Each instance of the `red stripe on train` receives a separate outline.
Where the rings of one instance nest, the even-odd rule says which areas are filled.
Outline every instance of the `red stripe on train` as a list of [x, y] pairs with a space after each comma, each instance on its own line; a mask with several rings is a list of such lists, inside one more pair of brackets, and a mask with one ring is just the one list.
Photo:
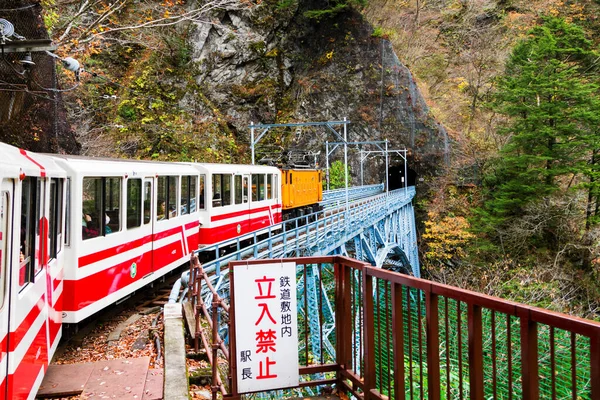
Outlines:
[[[270, 207], [269, 206], [257, 208], [249, 209], [218, 215], [211, 216], [211, 222], [223, 220], [227, 219], [260, 212], [264, 211], [268, 211], [270, 209], [277, 209], [282, 207], [282, 204], [277, 204]], [[217, 210], [218, 209], [212, 209]]]
[[[151, 272], [155, 272], [184, 257], [181, 240], [177, 240], [155, 250], [146, 252], [140, 256], [128, 260], [86, 277], [75, 280], [64, 280], [63, 295], [63, 310], [69, 312], [80, 310], [137, 281]], [[136, 263], [136, 273], [132, 279], [132, 263]], [[159, 264], [152, 268], [152, 259]], [[195, 241], [188, 241], [191, 245]]]
[[[6, 389], [8, 378], [3, 374], [1, 377], [2, 380], [0, 384], [0, 393], [4, 396], [5, 392], [6, 394]], [[0, 399], [3, 398], [3, 397], [0, 397]]]
[[31, 328], [40, 314], [42, 310], [45, 305], [45, 296], [43, 293], [38, 300], [33, 306], [25, 318], [17, 328], [10, 335], [11, 340], [9, 342], [9, 352], [13, 352], [18, 346], [21, 342], [27, 333]]
[[44, 167], [28, 155], [26, 151], [22, 149], [19, 149], [21, 154], [24, 156], [33, 163], [40, 168], [40, 175], [41, 177], [45, 177], [46, 176], [45, 167]]
[[8, 399], [17, 399], [15, 400], [27, 399], [41, 370], [44, 370], [48, 364], [48, 352], [46, 340], [46, 323], [44, 322], [36, 335], [32, 345], [28, 348], [24, 357], [16, 369], [14, 374], [8, 376]]
[[182, 228], [181, 224], [177, 226], [161, 232], [155, 233], [154, 236], [153, 240], [155, 241], [166, 238], [175, 234], [181, 234]]
[[62, 269], [60, 269], [56, 276], [53, 280], [53, 290], [56, 291], [61, 281], [62, 283], [64, 276], [64, 270]]
[[[0, 363], [3, 359], [3, 358], [8, 356], [8, 350], [7, 346], [8, 338], [8, 334], [5, 334], [3, 338], [0, 341]], [[0, 374], [0, 377], [4, 378], [5, 376], [2, 374]], [[2, 392], [0, 392], [0, 393], [4, 393]]]
[[185, 229], [188, 230], [196, 227], [200, 225], [199, 221], [193, 221], [184, 225]]
[[[75, 280], [69, 280], [65, 279], [63, 282], [63, 311], [75, 311], [81, 309], [138, 280], [144, 276], [152, 272], [152, 251], [148, 251], [141, 255], [107, 268], [95, 274]], [[132, 273], [132, 265], [136, 264], [136, 272], [133, 278], [131, 277]]]
[[[116, 246], [80, 257], [78, 263], [78, 267], [81, 268], [86, 266], [125, 252], [141, 247], [146, 244], [172, 235], [181, 233], [181, 226], [179, 226], [165, 231], [154, 234], [154, 238], [151, 234], [138, 239]], [[193, 221], [184, 225], [186, 231], [194, 228], [199, 226], [199, 221]], [[192, 232], [192, 237], [195, 236], [196, 232]], [[185, 236], [189, 235], [187, 231]]]
[[52, 345], [56, 338], [59, 332], [62, 325], [62, 300], [63, 296], [61, 292], [61, 294], [56, 300], [55, 307], [48, 310], [49, 316], [48, 314], [49, 329], [50, 345]]
[[140, 247], [152, 241], [152, 235], [150, 234], [138, 239], [128, 242], [94, 253], [93, 253], [80, 257], [78, 263], [78, 267], [81, 268], [94, 263], [127, 251]]
[[[213, 228], [200, 228], [199, 242], [204, 245], [208, 245], [227, 240], [230, 240], [242, 235], [265, 229], [272, 225], [268, 216], [263, 216], [261, 217], [252, 219], [251, 221], [244, 221], [236, 222]], [[281, 214], [273, 214], [274, 224], [277, 224], [281, 222]], [[238, 224], [241, 230], [238, 233]]]

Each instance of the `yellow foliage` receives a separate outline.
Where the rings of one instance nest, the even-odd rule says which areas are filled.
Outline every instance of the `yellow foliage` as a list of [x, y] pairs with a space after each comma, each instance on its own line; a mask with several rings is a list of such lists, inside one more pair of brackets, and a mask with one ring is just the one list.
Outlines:
[[458, 81], [457, 87], [459, 91], [464, 92], [468, 89], [469, 85], [468, 81], [464, 78], [460, 77], [462, 78], [457, 78], [457, 82]]
[[429, 220], [425, 222], [425, 232], [423, 236], [427, 249], [425, 256], [431, 261], [443, 262], [456, 258], [461, 258], [465, 256], [464, 248], [470, 240], [474, 238], [473, 234], [469, 232], [470, 224], [464, 217], [456, 216], [446, 216], [441, 218], [434, 213], [428, 213]]

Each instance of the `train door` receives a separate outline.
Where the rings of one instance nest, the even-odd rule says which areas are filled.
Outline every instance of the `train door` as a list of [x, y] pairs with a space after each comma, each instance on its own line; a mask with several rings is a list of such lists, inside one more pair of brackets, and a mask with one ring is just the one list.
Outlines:
[[12, 186], [9, 182], [5, 181], [0, 188], [0, 383], [0, 399], [8, 398], [7, 390], [8, 370], [8, 331], [9, 309], [7, 299], [7, 287], [6, 283], [7, 275], [6, 271], [10, 264], [10, 245], [12, 241], [12, 236], [9, 229], [12, 210]]
[[149, 250], [150, 260], [150, 272], [153, 272], [155, 268], [154, 255], [154, 240], [155, 224], [156, 220], [155, 215], [155, 211], [153, 208], [154, 201], [153, 178], [149, 177], [143, 178], [143, 221], [142, 228], [144, 232], [144, 237], [151, 237]]
[[13, 251], [19, 251], [19, 256], [13, 255], [13, 265], [19, 267], [10, 270], [9, 331], [9, 371], [8, 398], [26, 398], [34, 387], [39, 386], [49, 357], [47, 330], [48, 309], [47, 304], [47, 283], [46, 279], [48, 240], [46, 234], [48, 230], [46, 202], [47, 179], [28, 175], [20, 183], [21, 192], [19, 201], [20, 207], [14, 207], [21, 213], [14, 216], [12, 220], [19, 224], [13, 228], [13, 241], [18, 237], [18, 242], [12, 247]]
[[62, 333], [61, 329], [62, 323], [62, 305], [61, 290], [58, 286], [63, 272], [64, 256], [64, 230], [65, 222], [64, 215], [66, 195], [65, 185], [66, 179], [62, 178], [51, 178], [49, 184], [49, 206], [46, 230], [44, 237], [48, 238], [45, 245], [45, 252], [47, 261], [46, 272], [46, 296], [48, 303], [48, 315], [47, 324], [48, 348], [51, 350], [49, 355], [50, 359], [58, 344]]
[[245, 211], [243, 219], [239, 221], [236, 227], [237, 235], [248, 233], [250, 231], [251, 205], [249, 199], [249, 193], [250, 175], [244, 174], [246, 175], [234, 175], [234, 200], [236, 205], [241, 205]]

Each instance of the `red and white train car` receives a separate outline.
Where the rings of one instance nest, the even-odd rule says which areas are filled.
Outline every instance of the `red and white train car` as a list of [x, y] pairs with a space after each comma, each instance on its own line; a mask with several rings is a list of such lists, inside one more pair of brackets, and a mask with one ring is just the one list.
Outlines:
[[123, 298], [181, 265], [198, 246], [199, 210], [188, 206], [196, 203], [198, 194], [198, 174], [196, 168], [186, 164], [109, 160], [56, 156], [57, 163], [67, 172], [69, 197], [67, 207], [67, 248], [64, 284], [63, 322], [76, 323]]
[[34, 398], [48, 364], [57, 346], [62, 333], [61, 317], [63, 293], [63, 270], [65, 251], [63, 236], [66, 173], [51, 157], [27, 152], [0, 143], [0, 381], [0, 399], [30, 399]]
[[76, 323], [113, 304], [186, 262], [191, 252], [203, 246], [227, 241], [280, 226], [282, 220], [281, 173], [277, 168], [264, 166], [153, 162], [99, 159], [69, 156], [35, 154], [0, 143], [0, 372], [0, 399], [33, 399], [62, 334], [62, 323]]
[[193, 164], [199, 172], [201, 181], [200, 230], [199, 242], [200, 246], [223, 242], [256, 232], [261, 233], [270, 227], [277, 228], [282, 220], [281, 185], [281, 171], [274, 167], [249, 165], [207, 164]]

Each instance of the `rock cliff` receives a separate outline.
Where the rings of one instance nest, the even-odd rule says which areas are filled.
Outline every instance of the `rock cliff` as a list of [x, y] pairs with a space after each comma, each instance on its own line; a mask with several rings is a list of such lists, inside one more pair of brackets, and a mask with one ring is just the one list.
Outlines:
[[[390, 149], [408, 148], [409, 162], [422, 176], [434, 174], [447, 162], [448, 138], [444, 128], [434, 120], [408, 69], [400, 63], [388, 41], [381, 37], [374, 37], [372, 28], [357, 11], [349, 10], [331, 18], [318, 21], [304, 17], [305, 10], [319, 6], [311, 2], [295, 3], [282, 9], [272, 2], [265, 2], [252, 8], [220, 12], [216, 17], [220, 24], [198, 24], [192, 37], [193, 59], [199, 66], [196, 80], [212, 105], [221, 109], [241, 142], [249, 142], [249, 123], [276, 123], [350, 120], [348, 141], [372, 141], [388, 139]], [[324, 166], [324, 142], [337, 140], [323, 128], [300, 128], [292, 130], [272, 130], [257, 147], [259, 154], [271, 145], [321, 151]], [[369, 163], [371, 171], [365, 171], [370, 183], [381, 181], [384, 159], [380, 157]], [[351, 168], [355, 177], [360, 168], [358, 156], [350, 156]], [[343, 155], [339, 151], [331, 156], [339, 159]], [[391, 163], [398, 162], [398, 157], [393, 157]], [[364, 150], [376, 150], [365, 145]]]

